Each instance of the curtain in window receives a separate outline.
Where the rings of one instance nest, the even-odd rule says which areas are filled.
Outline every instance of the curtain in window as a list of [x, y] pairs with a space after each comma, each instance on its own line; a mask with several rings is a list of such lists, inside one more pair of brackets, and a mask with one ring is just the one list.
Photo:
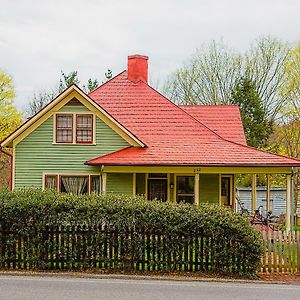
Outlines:
[[69, 176], [62, 176], [62, 182], [64, 186], [67, 193], [77, 194], [75, 195], [83, 194], [86, 190], [88, 179], [87, 177], [79, 176], [81, 177]]
[[57, 189], [57, 177], [56, 175], [50, 176], [52, 175], [46, 175], [45, 180], [45, 188], [50, 189]]

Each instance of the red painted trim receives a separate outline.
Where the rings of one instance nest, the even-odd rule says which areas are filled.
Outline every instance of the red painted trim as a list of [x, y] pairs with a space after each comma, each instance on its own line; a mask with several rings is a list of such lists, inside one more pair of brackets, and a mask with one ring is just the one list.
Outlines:
[[59, 186], [58, 185], [58, 175], [46, 174], [44, 176], [44, 190], [46, 187], [46, 183], [47, 177], [55, 177], [55, 182], [56, 190], [58, 191]]

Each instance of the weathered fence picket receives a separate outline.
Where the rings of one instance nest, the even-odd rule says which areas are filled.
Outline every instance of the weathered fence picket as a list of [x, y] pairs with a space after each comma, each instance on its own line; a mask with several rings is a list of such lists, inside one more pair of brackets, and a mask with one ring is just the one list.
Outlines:
[[262, 234], [264, 250], [264, 253], [261, 259], [261, 272], [268, 273], [293, 273], [300, 272], [300, 233], [293, 231], [285, 232], [269, 230], [270, 231], [263, 231]]

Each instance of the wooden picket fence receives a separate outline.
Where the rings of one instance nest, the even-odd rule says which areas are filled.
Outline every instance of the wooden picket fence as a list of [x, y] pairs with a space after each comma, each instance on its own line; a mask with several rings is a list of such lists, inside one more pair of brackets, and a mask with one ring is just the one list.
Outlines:
[[298, 230], [297, 232], [293, 231], [288, 232], [272, 230], [261, 230], [264, 246], [264, 253], [261, 259], [261, 267], [260, 272], [265, 273], [295, 273], [300, 272], [300, 233]]
[[[244, 252], [239, 250], [240, 242], [230, 239], [217, 240], [203, 236], [177, 236], [165, 234], [144, 228], [126, 229], [119, 230], [115, 227], [97, 225], [95, 226], [62, 226], [50, 227], [42, 232], [31, 232], [30, 234], [18, 233], [11, 231], [0, 230], [0, 269], [80, 270], [97, 269], [123, 271], [160, 271], [215, 272], [221, 269], [229, 273], [238, 273], [247, 272], [249, 267], [243, 264]], [[236, 249], [233, 255], [231, 249]], [[221, 253], [223, 259], [218, 259]]]
[[[0, 269], [40, 269], [49, 270], [53, 269], [70, 270], [101, 269], [123, 271], [164, 271], [213, 272], [221, 269], [229, 273], [237, 273], [246, 271], [247, 266], [243, 265], [243, 252], [238, 256], [232, 254], [230, 247], [239, 248], [239, 243], [228, 238], [227, 242], [215, 240], [209, 237], [201, 236], [171, 236], [141, 228], [118, 231], [116, 227], [101, 226], [92, 227], [84, 226], [62, 226], [50, 227], [42, 232], [32, 232], [28, 234], [22, 234], [11, 231], [0, 230]], [[287, 232], [268, 230], [261, 230], [264, 246], [264, 253], [261, 259], [261, 265], [260, 272], [267, 273], [300, 273], [300, 232]], [[218, 259], [219, 252], [223, 252], [222, 260]]]

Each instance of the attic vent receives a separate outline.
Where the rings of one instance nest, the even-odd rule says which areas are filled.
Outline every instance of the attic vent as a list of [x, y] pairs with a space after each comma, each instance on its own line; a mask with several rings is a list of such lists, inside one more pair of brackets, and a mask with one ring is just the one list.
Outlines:
[[79, 100], [74, 97], [75, 98], [73, 98], [65, 105], [70, 106], [83, 106], [83, 105]]

